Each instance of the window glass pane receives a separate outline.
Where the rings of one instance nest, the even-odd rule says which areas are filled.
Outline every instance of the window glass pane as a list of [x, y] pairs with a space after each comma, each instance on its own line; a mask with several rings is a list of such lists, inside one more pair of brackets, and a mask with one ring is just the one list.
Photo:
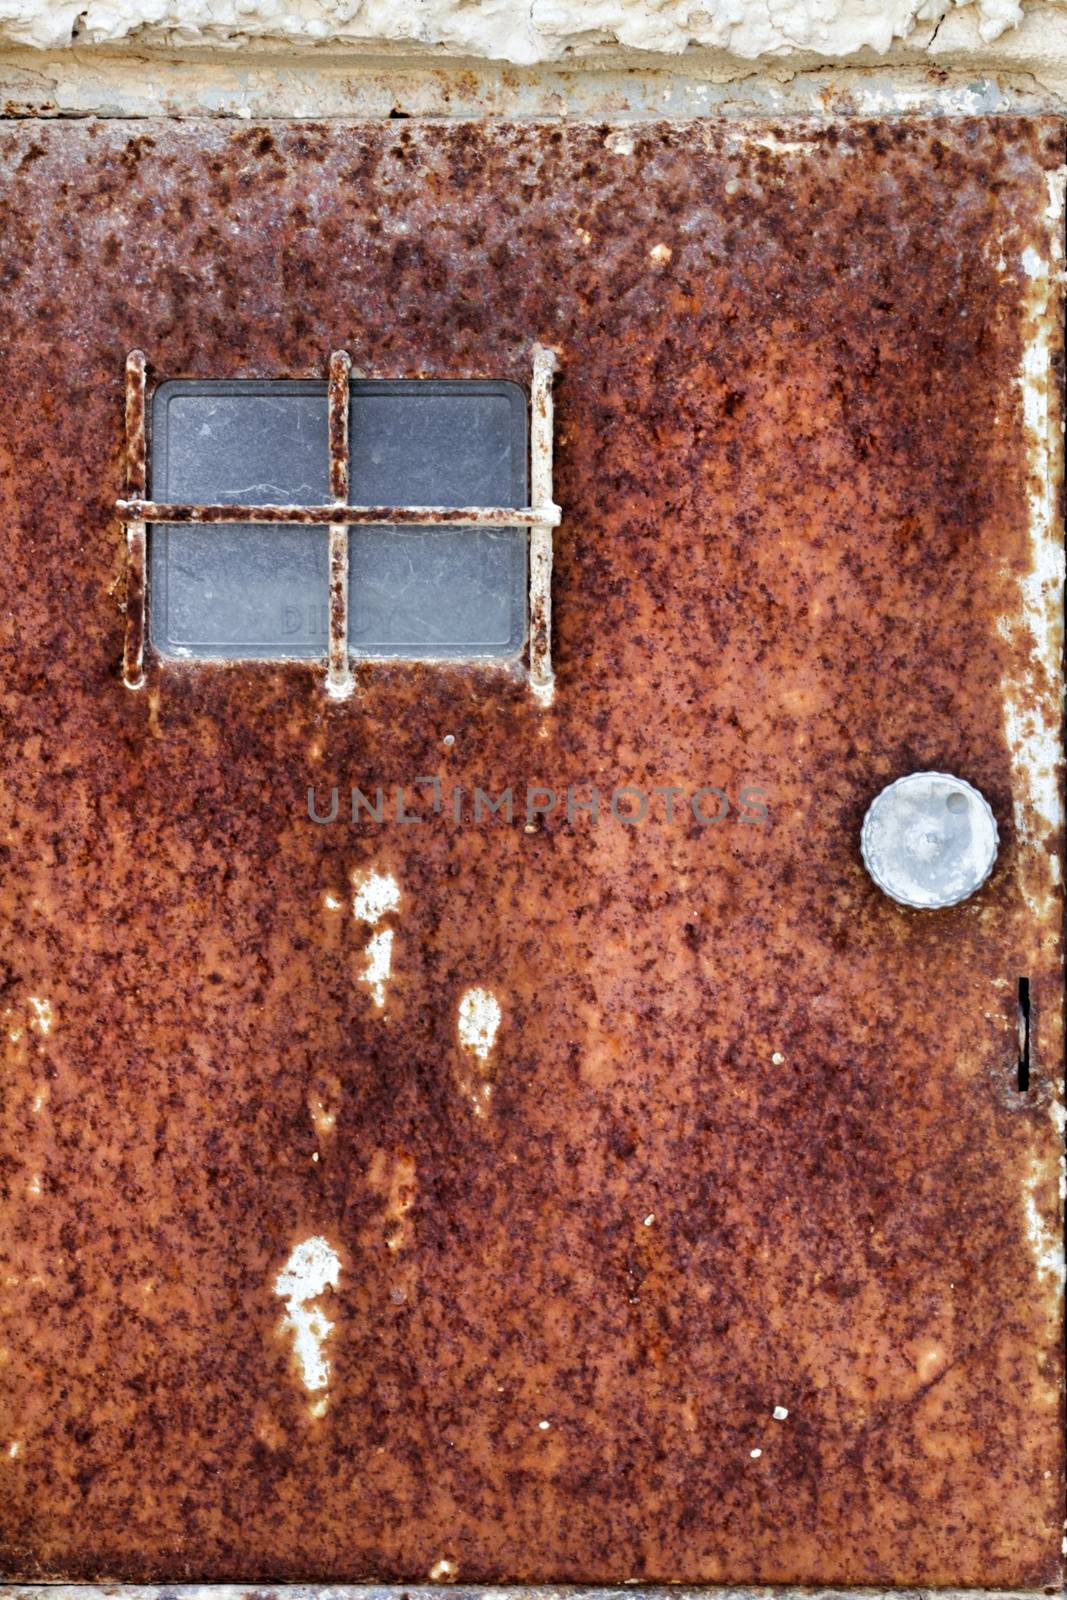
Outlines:
[[[354, 656], [372, 657], [511, 656], [521, 649], [525, 634], [527, 534], [525, 529], [424, 528], [354, 528], [350, 539], [350, 642]], [[526, 501], [526, 413], [524, 392], [514, 383], [354, 383], [351, 410], [351, 497], [365, 504], [520, 505]]]
[[[315, 657], [325, 652], [327, 632], [328, 529], [240, 524], [205, 526], [161, 525], [151, 529], [150, 626], [152, 643], [164, 654], [230, 658]], [[322, 504], [329, 500], [326, 391], [323, 383], [173, 382], [161, 385], [152, 406], [151, 489], [154, 499], [168, 502]]]

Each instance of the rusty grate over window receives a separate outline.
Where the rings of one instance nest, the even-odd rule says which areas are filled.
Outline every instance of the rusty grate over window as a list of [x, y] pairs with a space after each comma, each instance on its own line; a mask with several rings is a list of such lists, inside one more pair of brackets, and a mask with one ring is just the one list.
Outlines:
[[[551, 699], [550, 596], [552, 532], [561, 515], [552, 500], [552, 352], [535, 345], [529, 433], [529, 505], [527, 499], [526, 399], [517, 384], [488, 381], [354, 381], [346, 352], [331, 355], [328, 381], [168, 381], [157, 389], [153, 402], [152, 495], [148, 498], [145, 356], [132, 351], [126, 367], [127, 497], [117, 504], [127, 528], [127, 615], [123, 677], [130, 688], [142, 686], [145, 632], [161, 655], [203, 659], [326, 659], [328, 693], [342, 699], [353, 690], [352, 659], [513, 658], [529, 635], [529, 682], [539, 700]], [[435, 504], [349, 504], [352, 489], [378, 491], [384, 500], [399, 481], [429, 490]], [[353, 484], [353, 421], [368, 438], [367, 456]], [[432, 450], [412, 448], [421, 435], [434, 441]], [[256, 504], [244, 486], [270, 495]], [[461, 503], [479, 492], [488, 504]], [[145, 531], [155, 525], [150, 553]]]

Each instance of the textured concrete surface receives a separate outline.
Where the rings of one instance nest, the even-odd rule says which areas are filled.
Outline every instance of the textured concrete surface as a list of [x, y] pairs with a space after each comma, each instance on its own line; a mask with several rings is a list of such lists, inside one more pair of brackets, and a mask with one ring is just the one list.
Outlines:
[[827, 59], [844, 59], [863, 51], [883, 53], [902, 43], [924, 50], [935, 45], [938, 32], [967, 14], [963, 27], [983, 46], [1018, 28], [1026, 9], [1056, 15], [1062, 5], [1027, 7], [1015, 0], [846, 0], [794, 0], [789, 6], [773, 7], [760, 0], [708, 0], [696, 7], [687, 0], [533, 0], [528, 5], [499, 0], [425, 0], [417, 5], [396, 4], [396, 0], [88, 0], [0, 0], [0, 43], [50, 48], [129, 41], [184, 46], [237, 47], [250, 40], [271, 40], [301, 46], [334, 43], [401, 46], [421, 52], [438, 50], [523, 64], [558, 60], [571, 52], [606, 47], [674, 56], [696, 45], [743, 60], [811, 54]]

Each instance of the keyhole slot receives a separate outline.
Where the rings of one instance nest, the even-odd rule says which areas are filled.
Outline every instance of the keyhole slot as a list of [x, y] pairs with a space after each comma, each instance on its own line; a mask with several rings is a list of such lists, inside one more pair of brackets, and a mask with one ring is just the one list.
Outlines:
[[1030, 982], [1028, 978], [1022, 976], [1018, 983], [1018, 1054], [1016, 1071], [1017, 1087], [1020, 1092], [1028, 1092], [1030, 1080], [1031, 1020]]

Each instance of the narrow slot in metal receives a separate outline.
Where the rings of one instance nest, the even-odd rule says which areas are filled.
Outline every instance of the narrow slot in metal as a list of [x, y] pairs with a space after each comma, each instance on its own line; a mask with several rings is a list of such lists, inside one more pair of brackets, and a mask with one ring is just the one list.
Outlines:
[[1028, 978], [1021, 977], [1018, 982], [1018, 1054], [1016, 1071], [1017, 1087], [1020, 1092], [1028, 1092], [1030, 1081], [1031, 1027], [1031, 1008], [1030, 983]]

